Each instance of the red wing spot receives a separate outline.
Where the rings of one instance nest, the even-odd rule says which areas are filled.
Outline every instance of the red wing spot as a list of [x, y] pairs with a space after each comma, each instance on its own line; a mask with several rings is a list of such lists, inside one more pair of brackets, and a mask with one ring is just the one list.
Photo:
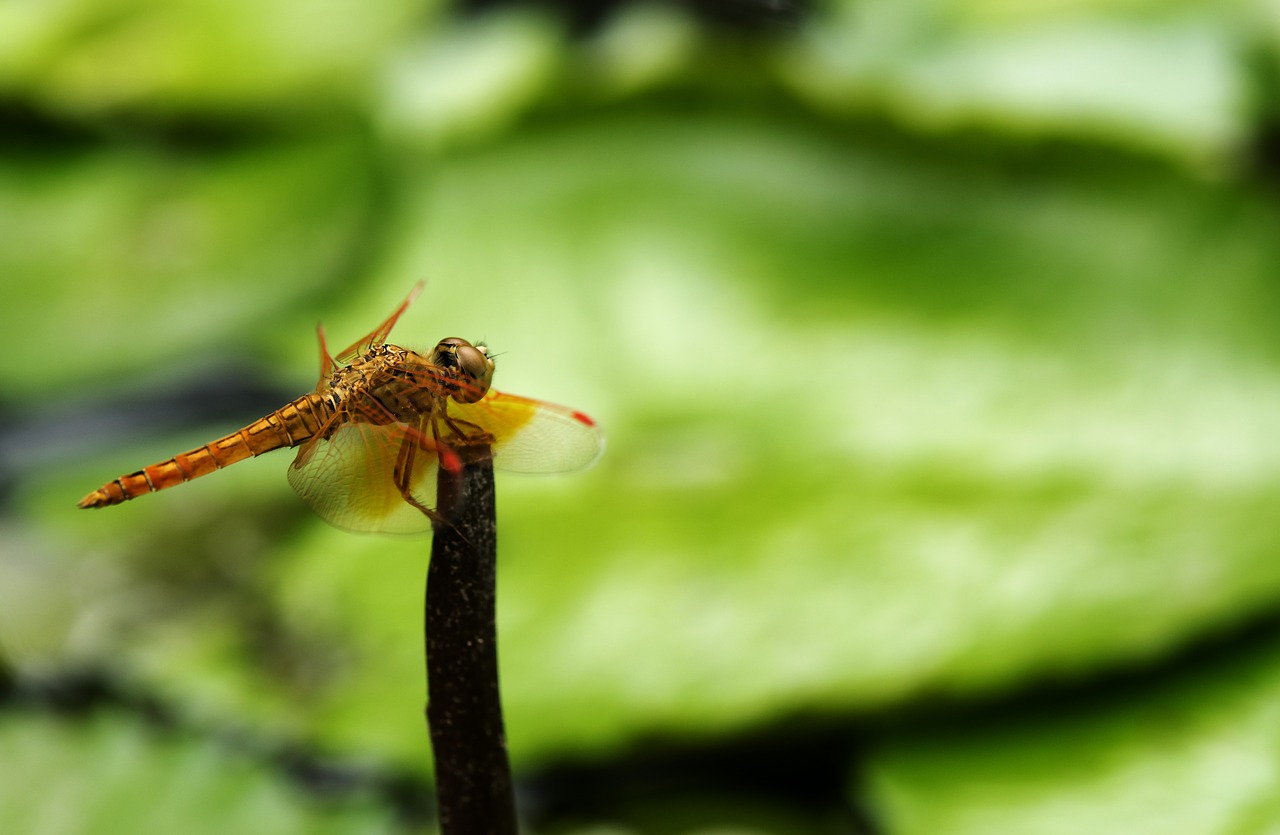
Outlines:
[[577, 411], [572, 412], [572, 417], [581, 423], [592, 428], [596, 425], [594, 421], [584, 413]]

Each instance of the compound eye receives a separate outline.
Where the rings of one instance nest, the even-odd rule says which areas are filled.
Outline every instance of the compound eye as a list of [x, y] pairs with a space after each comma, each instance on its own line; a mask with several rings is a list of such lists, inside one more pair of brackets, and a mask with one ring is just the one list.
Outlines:
[[487, 354], [487, 349], [484, 345], [476, 346], [463, 342], [455, 346], [454, 353], [463, 385], [459, 387], [459, 391], [453, 395], [455, 400], [465, 403], [477, 402], [489, 391], [495, 366], [494, 362]]
[[466, 346], [470, 347], [470, 343], [460, 338], [452, 337], [441, 340], [437, 345], [433, 353], [433, 361], [437, 364], [443, 365], [447, 367], [453, 367], [455, 364], [455, 358], [459, 347]]

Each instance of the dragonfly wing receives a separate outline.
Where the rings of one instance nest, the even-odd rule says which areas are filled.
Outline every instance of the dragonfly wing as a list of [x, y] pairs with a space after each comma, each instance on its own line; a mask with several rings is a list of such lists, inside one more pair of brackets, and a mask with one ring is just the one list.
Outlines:
[[373, 345], [384, 343], [399, 318], [421, 293], [424, 287], [424, 282], [419, 281], [414, 286], [406, 298], [389, 317], [370, 333], [338, 353], [334, 358], [338, 363], [345, 363], [364, 353]]
[[604, 436], [591, 419], [582, 413], [554, 404], [491, 390], [482, 400], [473, 404], [449, 403], [449, 414], [458, 420], [475, 425], [493, 438], [493, 457], [495, 466], [509, 471], [532, 473], [551, 473], [578, 470], [592, 464], [604, 448]]
[[433, 448], [422, 448], [418, 433], [402, 424], [379, 425], [357, 422], [344, 423], [329, 439], [317, 438], [302, 447], [288, 472], [288, 480], [300, 497], [329, 523], [347, 530], [363, 532], [414, 533], [430, 530], [432, 520], [405, 500], [395, 482], [396, 463], [403, 444], [419, 444], [414, 454], [410, 479], [411, 493], [418, 502], [429, 507], [434, 506], [438, 456]]

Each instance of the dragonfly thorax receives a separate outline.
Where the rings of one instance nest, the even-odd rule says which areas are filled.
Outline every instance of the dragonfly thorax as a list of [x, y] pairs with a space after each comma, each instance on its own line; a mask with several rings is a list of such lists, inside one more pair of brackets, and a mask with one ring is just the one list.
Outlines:
[[412, 421], [414, 417], [443, 411], [444, 401], [450, 399], [466, 404], [479, 402], [489, 390], [495, 365], [484, 345], [474, 345], [457, 337], [440, 341], [430, 356], [389, 344], [377, 344], [345, 366], [337, 367], [327, 387], [335, 409], [342, 404], [348, 412], [363, 415], [367, 421], [371, 416], [379, 416], [388, 421]]
[[416, 416], [431, 413], [439, 401], [448, 396], [446, 383], [424, 355], [388, 344], [377, 344], [345, 366], [338, 366], [328, 383], [328, 394], [335, 410], [340, 409], [373, 424], [411, 420]]

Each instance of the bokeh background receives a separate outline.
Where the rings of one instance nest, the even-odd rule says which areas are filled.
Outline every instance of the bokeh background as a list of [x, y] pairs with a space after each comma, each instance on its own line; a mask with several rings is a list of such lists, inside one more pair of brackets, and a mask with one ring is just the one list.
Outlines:
[[425, 349], [445, 335], [487, 339], [499, 353], [498, 387], [584, 409], [606, 428], [610, 449], [593, 471], [558, 478], [500, 477], [499, 628], [509, 743], [530, 833], [860, 833], [878, 835], [1280, 833], [1280, 143], [1277, 132], [1280, 7], [1274, 1], [702, 0], [681, 4], [242, 0], [9, 0], [0, 7], [0, 828], [13, 833], [410, 833], [434, 831], [423, 701], [421, 604], [428, 540], [345, 535], [314, 518], [285, 484], [285, 451], [107, 512], [77, 512], [74, 502], [104, 481], [237, 428], [314, 385], [316, 321], [343, 344], [377, 324], [420, 278], [428, 290], [398, 325], [395, 342]]

